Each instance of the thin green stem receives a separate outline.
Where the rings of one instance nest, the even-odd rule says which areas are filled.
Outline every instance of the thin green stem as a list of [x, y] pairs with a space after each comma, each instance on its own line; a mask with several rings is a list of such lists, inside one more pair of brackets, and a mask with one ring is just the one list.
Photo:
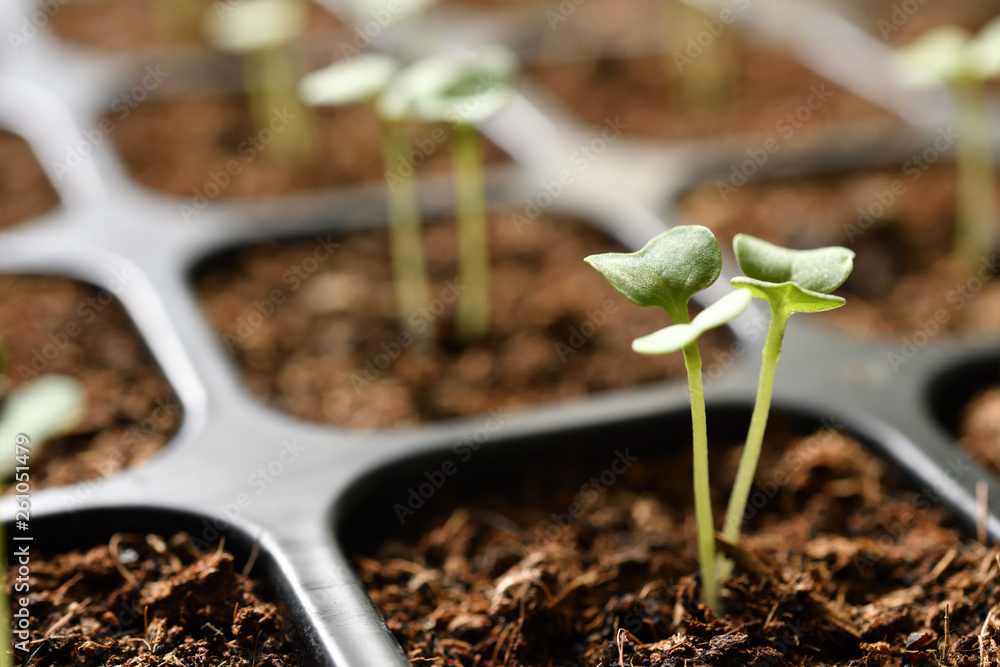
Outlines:
[[388, 191], [391, 254], [401, 325], [415, 337], [427, 335], [418, 333], [410, 323], [410, 317], [430, 301], [430, 288], [424, 262], [416, 186], [412, 173], [405, 176], [398, 174], [392, 178], [393, 170], [408, 154], [409, 143], [404, 122], [396, 120], [382, 120], [381, 125], [384, 161]]
[[[697, 342], [693, 342], [682, 349], [688, 380], [691, 410], [693, 454], [693, 482], [699, 558], [702, 574], [702, 582], [705, 601], [718, 615], [722, 613], [716, 574], [715, 533], [710, 490], [706, 408], [704, 398], [701, 357]], [[691, 321], [686, 306], [673, 308], [668, 311], [674, 324], [686, 324]]]
[[973, 270], [979, 262], [979, 258], [990, 251], [992, 247], [994, 222], [997, 218], [997, 205], [995, 193], [995, 167], [991, 150], [988, 111], [982, 81], [972, 78], [967, 78], [952, 84], [958, 114], [960, 133], [957, 146], [958, 170], [958, 197], [954, 246], [955, 265], [963, 271]]
[[266, 146], [265, 150], [275, 161], [294, 167], [301, 167], [310, 157], [312, 150], [312, 116], [296, 97], [294, 71], [288, 54], [284, 47], [280, 45], [257, 51], [246, 53], [243, 58], [246, 86], [251, 99], [251, 107], [260, 142]]
[[[775, 374], [778, 360], [780, 356], [783, 337], [789, 314], [782, 311], [775, 311], [772, 305], [770, 322], [762, 356], [762, 362], [756, 399], [746, 440], [724, 521], [722, 534], [727, 541], [732, 542], [738, 541], [745, 511], [761, 452], [773, 391]], [[720, 576], [724, 579], [731, 575], [732, 563], [726, 559], [720, 566]]]
[[458, 301], [456, 317], [456, 334], [459, 341], [466, 344], [484, 339], [488, 331], [490, 310], [489, 287], [489, 255], [484, 188], [478, 130], [473, 125], [459, 124], [455, 126], [453, 142], [459, 228], [459, 281], [464, 290]]
[[[707, 114], [721, 115], [730, 107], [737, 83], [736, 41], [734, 37], [735, 26], [725, 24], [695, 7], [676, 0], [661, 0], [661, 11], [663, 26], [663, 61], [673, 102], [685, 115], [700, 121]], [[695, 42], [695, 37], [703, 33], [712, 35], [712, 41], [706, 45]]]

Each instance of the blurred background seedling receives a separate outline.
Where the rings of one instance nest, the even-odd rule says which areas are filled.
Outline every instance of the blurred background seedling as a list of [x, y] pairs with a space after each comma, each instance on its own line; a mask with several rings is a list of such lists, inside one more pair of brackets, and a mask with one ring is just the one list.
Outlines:
[[[733, 239], [734, 252], [744, 276], [733, 278], [730, 283], [738, 289], [745, 290], [769, 304], [771, 317], [764, 345], [758, 387], [749, 428], [723, 525], [722, 535], [727, 542], [736, 543], [739, 538], [747, 503], [761, 452], [773, 391], [775, 374], [788, 318], [795, 312], [820, 312], [844, 306], [845, 298], [829, 294], [846, 280], [853, 268], [854, 251], [839, 246], [808, 250], [790, 250], [745, 234], [737, 234]], [[720, 575], [724, 580], [732, 571], [732, 562], [727, 560], [720, 566]]]
[[702, 362], [697, 340], [703, 332], [727, 323], [745, 310], [752, 298], [750, 294], [737, 291], [726, 295], [691, 320], [688, 303], [694, 295], [712, 285], [721, 273], [721, 250], [712, 232], [703, 226], [680, 226], [656, 236], [637, 253], [606, 253], [585, 258], [624, 296], [639, 306], [658, 306], [667, 311], [674, 325], [633, 341], [633, 350], [643, 354], [659, 355], [682, 351], [688, 376], [692, 421], [694, 491], [699, 557], [705, 602], [718, 614], [722, 612], [716, 575], [715, 532], [710, 495], [707, 426], [702, 376]]
[[430, 289], [424, 261], [416, 186], [412, 175], [400, 177], [392, 175], [397, 162], [407, 159], [410, 144], [406, 124], [410, 117], [406, 110], [378, 105], [377, 100], [402, 65], [392, 56], [372, 53], [338, 61], [327, 67], [307, 75], [299, 82], [299, 96], [311, 106], [339, 106], [360, 103], [369, 104], [379, 117], [388, 199], [391, 252], [401, 325], [416, 337], [419, 333], [410, 323], [410, 316], [430, 301]]
[[953, 251], [956, 268], [963, 273], [975, 269], [984, 253], [988, 254], [996, 245], [1000, 214], [995, 191], [997, 180], [985, 86], [987, 80], [1000, 77], [1000, 16], [985, 26], [976, 36], [957, 26], [942, 26], [929, 31], [900, 51], [897, 70], [903, 82], [913, 86], [943, 84], [950, 90], [956, 107], [958, 126], [957, 160], [958, 164], [958, 197]]
[[306, 10], [305, 0], [242, 0], [238, 3], [213, 3], [204, 14], [204, 30], [208, 43], [219, 50], [241, 55], [246, 86], [256, 127], [261, 134], [264, 130], [274, 133], [266, 153], [277, 163], [290, 168], [301, 168], [309, 159], [312, 146], [313, 123], [310, 116], [299, 102], [295, 92], [295, 77], [287, 46], [290, 41], [301, 34], [305, 28]]
[[479, 126], [506, 106], [513, 98], [518, 66], [516, 56], [506, 48], [491, 47], [459, 54], [444, 54], [427, 57], [408, 66], [392, 80], [378, 103], [382, 117], [410, 115], [423, 122], [451, 125], [459, 234], [459, 282], [464, 290], [458, 299], [455, 327], [457, 340], [464, 345], [483, 340], [488, 332], [490, 311], [489, 284], [489, 251], [485, 196]]

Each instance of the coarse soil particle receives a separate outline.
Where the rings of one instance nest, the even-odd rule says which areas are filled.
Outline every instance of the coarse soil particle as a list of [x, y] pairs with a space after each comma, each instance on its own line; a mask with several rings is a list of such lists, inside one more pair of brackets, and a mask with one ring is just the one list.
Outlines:
[[731, 247], [731, 239], [738, 233], [747, 233], [783, 246], [804, 249], [840, 244], [855, 251], [854, 271], [838, 293], [848, 298], [845, 307], [811, 316], [817, 322], [828, 323], [858, 334], [875, 335], [901, 334], [908, 339], [918, 333], [932, 339], [948, 331], [1000, 333], [1000, 248], [986, 249], [973, 271], [955, 272], [950, 257], [955, 222], [956, 190], [955, 169], [949, 165], [920, 165], [915, 162], [895, 167], [866, 169], [825, 176], [800, 177], [748, 183], [732, 191], [720, 189], [717, 182], [697, 188], [682, 199], [681, 208], [686, 222], [709, 226], [722, 245]]
[[[498, 464], [493, 460], [468, 490], [475, 497], [452, 496], [446, 487], [404, 527], [394, 524], [379, 541], [358, 547], [355, 564], [372, 597], [412, 661], [483, 667], [637, 665], [652, 667], [703, 665], [897, 666], [921, 664], [969, 667], [1000, 664], [995, 616], [1000, 600], [1000, 551], [961, 538], [932, 494], [901, 490], [896, 472], [839, 431], [824, 430], [803, 438], [779, 431], [771, 424], [755, 489], [762, 501], [752, 500], [733, 577], [724, 584], [726, 615], [720, 619], [701, 603], [690, 482], [690, 454], [665, 455], [637, 452], [639, 461], [607, 487], [594, 486], [599, 463], [579, 463], [583, 456], [553, 460], [529, 453], [503, 481], [489, 474]], [[739, 452], [738, 447], [712, 454], [713, 482], [732, 480]], [[714, 487], [714, 506], [724, 507], [728, 485]]]
[[[219, 545], [197, 548], [186, 534], [179, 533], [167, 539], [158, 535], [116, 534], [109, 544], [50, 556], [32, 553], [27, 598], [29, 638], [15, 637], [27, 650], [14, 650], [15, 662], [19, 667], [66, 667], [70, 665], [94, 665], [140, 667], [159, 665], [186, 665], [192, 667], [293, 667], [297, 664], [294, 631], [274, 602], [272, 589], [239, 573], [243, 565]], [[18, 568], [12, 566], [6, 591], [15, 610], [21, 607], [16, 600], [26, 593], [13, 590]]]
[[[455, 293], [462, 293], [455, 266], [455, 222], [426, 224], [424, 240], [433, 298], [425, 310], [406, 318], [437, 334], [439, 342], [408, 343], [402, 337], [390, 265], [387, 232], [383, 229], [339, 237], [319, 237], [340, 243], [325, 262], [312, 259], [317, 240], [252, 246], [210, 260], [197, 283], [206, 313], [234, 355], [254, 393], [273, 406], [305, 419], [364, 429], [404, 426], [450, 417], [520, 409], [542, 403], [577, 398], [594, 392], [684, 376], [681, 355], [646, 357], [630, 352], [630, 341], [671, 323], [663, 310], [637, 307], [620, 296], [583, 258], [590, 254], [623, 249], [602, 233], [580, 223], [544, 216], [520, 226], [509, 212], [491, 214], [491, 317], [489, 338], [482, 343], [465, 347], [455, 344], [452, 333]], [[718, 375], [728, 364], [714, 368], [729, 342], [726, 332], [716, 330], [707, 335], [702, 346], [707, 369]]]
[[152, 457], [179, 427], [182, 411], [177, 399], [123, 309], [111, 292], [74, 280], [50, 276], [0, 275], [0, 339], [6, 359], [7, 378], [0, 389], [0, 397], [38, 374], [58, 373], [70, 376], [83, 383], [87, 401], [86, 415], [73, 430], [32, 453], [30, 477], [33, 490], [107, 476]]

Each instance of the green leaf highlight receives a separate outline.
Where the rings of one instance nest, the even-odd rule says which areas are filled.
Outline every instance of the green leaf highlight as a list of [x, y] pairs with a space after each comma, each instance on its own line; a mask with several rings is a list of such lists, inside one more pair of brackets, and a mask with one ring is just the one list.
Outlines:
[[845, 304], [845, 299], [839, 296], [829, 295], [802, 289], [793, 282], [775, 283], [770, 283], [743, 277], [736, 277], [731, 280], [731, 284], [738, 289], [747, 290], [754, 296], [770, 303], [776, 309], [788, 314], [796, 312], [819, 312], [837, 308]]
[[690, 324], [676, 324], [665, 328], [652, 334], [635, 339], [632, 344], [632, 348], [637, 354], [658, 355], [676, 352], [696, 341], [701, 334], [708, 330], [722, 325], [732, 320], [744, 311], [752, 300], [752, 294], [744, 290], [739, 290], [728, 294], [697, 315]]
[[746, 234], [736, 234], [733, 242], [734, 250], [740, 268], [747, 277], [769, 283], [793, 282], [804, 290], [825, 294], [831, 292], [842, 284], [852, 271], [855, 253], [849, 249], [837, 246], [810, 250], [797, 250], [787, 249]]
[[83, 416], [86, 406], [85, 392], [81, 384], [73, 378], [60, 375], [45, 375], [22, 385], [13, 391], [7, 398], [0, 413], [0, 479], [7, 479], [13, 474], [15, 465], [15, 439], [21, 432], [30, 438], [35, 448], [33, 452], [37, 455], [43, 443], [73, 428]]

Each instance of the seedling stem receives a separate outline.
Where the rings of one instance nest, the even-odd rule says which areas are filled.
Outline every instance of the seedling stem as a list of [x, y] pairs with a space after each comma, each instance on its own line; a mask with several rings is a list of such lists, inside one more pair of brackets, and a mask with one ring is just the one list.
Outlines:
[[474, 125], [459, 122], [453, 128], [453, 145], [459, 226], [459, 280], [465, 291], [458, 303], [456, 317], [456, 331], [458, 339], [464, 344], [484, 339], [488, 330], [490, 309], [489, 286], [489, 252], [479, 132]]

